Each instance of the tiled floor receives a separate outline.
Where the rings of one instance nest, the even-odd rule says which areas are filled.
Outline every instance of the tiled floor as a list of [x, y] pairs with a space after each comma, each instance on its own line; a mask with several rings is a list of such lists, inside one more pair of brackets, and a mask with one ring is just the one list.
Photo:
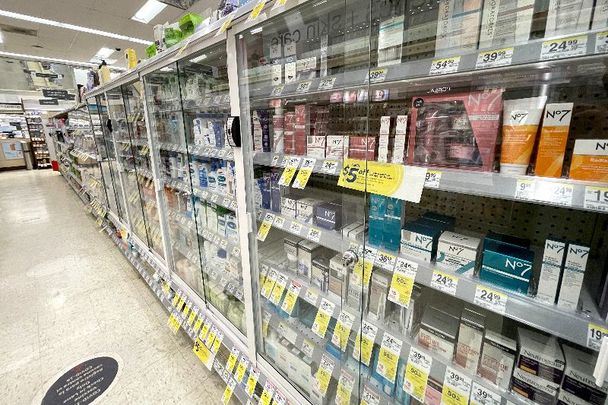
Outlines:
[[78, 361], [102, 353], [110, 353], [121, 357], [123, 366], [116, 383], [99, 404], [219, 404], [225, 385], [217, 375], [208, 371], [191, 352], [192, 342], [181, 332], [174, 337], [166, 325], [167, 314], [145, 283], [117, 249], [105, 233], [99, 233], [91, 216], [84, 212], [82, 203], [58, 173], [49, 171], [0, 172], [0, 382], [1, 403], [10, 405], [31, 404], [53, 377]]

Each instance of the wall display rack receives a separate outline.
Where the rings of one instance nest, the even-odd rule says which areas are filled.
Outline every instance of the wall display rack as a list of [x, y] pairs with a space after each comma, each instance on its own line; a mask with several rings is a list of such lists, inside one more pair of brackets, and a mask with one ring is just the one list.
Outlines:
[[[97, 141], [111, 157], [103, 176], [107, 214], [142, 256], [158, 264], [168, 289], [162, 297], [171, 300], [169, 324], [176, 330], [181, 327], [195, 340], [194, 353], [221, 374], [241, 402], [272, 403], [353, 404], [504, 404], [605, 403], [608, 391], [605, 375], [608, 363], [597, 358], [608, 346], [608, 141], [604, 133], [608, 123], [606, 74], [608, 23], [602, 4], [551, 1], [487, 2], [442, 0], [437, 2], [348, 0], [341, 2], [264, 0], [249, 3], [193, 35], [187, 44], [171, 48], [87, 95]], [[209, 358], [218, 335], [191, 317], [193, 306], [213, 317], [215, 328], [231, 342], [217, 368]], [[240, 353], [254, 366], [258, 388], [248, 390], [247, 378], [233, 371]], [[235, 138], [234, 118], [239, 116], [240, 140]]]
[[51, 168], [50, 156], [46, 140], [45, 128], [43, 122], [42, 113], [39, 111], [26, 111], [24, 114], [28, 129], [35, 161], [35, 169]]

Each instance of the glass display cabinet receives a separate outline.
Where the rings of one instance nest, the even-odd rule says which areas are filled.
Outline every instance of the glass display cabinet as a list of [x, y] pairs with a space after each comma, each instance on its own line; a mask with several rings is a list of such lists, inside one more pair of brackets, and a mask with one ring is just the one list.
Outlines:
[[[245, 156], [248, 210], [256, 219], [250, 240], [252, 277], [255, 281], [258, 353], [313, 404], [390, 403], [459, 404], [604, 403], [608, 386], [595, 386], [591, 379], [608, 311], [607, 241], [608, 217], [608, 138], [604, 132], [608, 95], [606, 83], [607, 21], [603, 8], [588, 2], [531, 1], [517, 2], [398, 1], [346, 1], [289, 3], [280, 11], [267, 9], [268, 15], [256, 25], [245, 23], [235, 26], [241, 126]], [[573, 389], [572, 368], [590, 380]]]

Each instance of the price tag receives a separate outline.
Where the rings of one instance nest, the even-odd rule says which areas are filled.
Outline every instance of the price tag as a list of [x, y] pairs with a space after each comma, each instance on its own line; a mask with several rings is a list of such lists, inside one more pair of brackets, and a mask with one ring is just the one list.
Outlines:
[[271, 292], [275, 285], [278, 274], [276, 270], [272, 269], [270, 269], [266, 277], [261, 291], [261, 295], [264, 297], [268, 299], [270, 296]]
[[173, 333], [173, 334], [177, 334], [181, 326], [181, 320], [176, 313], [172, 313], [169, 318], [167, 322], [167, 324]]
[[307, 235], [307, 239], [308, 239], [314, 242], [319, 242], [319, 241], [321, 237], [321, 231], [318, 229], [314, 228], [310, 228]]
[[293, 221], [295, 222], [292, 222], [289, 228], [290, 233], [297, 235], [300, 235], [301, 231], [302, 231], [303, 227], [300, 223]]
[[316, 163], [316, 159], [312, 158], [305, 158], [303, 161], [299, 171], [293, 184], [292, 187], [298, 189], [304, 189], [306, 186], [312, 173]]
[[406, 308], [409, 306], [412, 291], [418, 267], [418, 264], [400, 257], [397, 260], [394, 271], [388, 296], [388, 300]]
[[290, 316], [291, 316], [301, 289], [302, 287], [300, 284], [292, 280], [289, 287], [285, 297], [282, 304], [281, 309], [285, 312]]
[[247, 392], [250, 398], [251, 396], [252, 398], [258, 379], [259, 381], [260, 372], [252, 367], [250, 371], [246, 386], [247, 386]]
[[471, 378], [467, 377], [456, 370], [448, 366], [446, 370], [442, 392], [442, 398], [441, 403], [447, 405], [468, 405], [472, 382]]
[[317, 335], [323, 339], [324, 338], [330, 321], [334, 311], [335, 306], [336, 305], [324, 298], [321, 301], [319, 308], [312, 327], [312, 331]]
[[411, 347], [405, 374], [403, 389], [419, 401], [424, 403], [428, 379], [432, 363], [432, 357], [420, 351], [414, 347]]
[[268, 213], [265, 216], [263, 221], [258, 230], [257, 237], [257, 239], [263, 242], [266, 238], [271, 228], [275, 218], [274, 214]]
[[571, 206], [574, 192], [574, 186], [569, 184], [558, 183], [546, 181], [537, 181], [534, 194], [536, 200], [552, 203], [569, 207]]
[[385, 331], [383, 338], [379, 354], [377, 366], [377, 372], [389, 381], [394, 382], [396, 376], [398, 363], [402, 346], [402, 341], [386, 332]]
[[99, 217], [95, 222], [97, 226], [97, 227], [101, 227], [103, 224], [103, 218], [101, 217]]
[[379, 267], [387, 271], [392, 272], [396, 262], [396, 256], [382, 251], [378, 251], [375, 260], [374, 265]]
[[226, 370], [230, 373], [232, 373], [238, 359], [239, 353], [238, 349], [235, 347], [233, 347], [230, 354], [226, 364], [225, 369]]
[[281, 273], [278, 273], [278, 276], [270, 297], [270, 302], [276, 305], [279, 305], [281, 299], [286, 286], [288, 280], [287, 276]]
[[326, 395], [327, 391], [331, 378], [335, 363], [329, 359], [329, 357], [324, 354], [323, 355], [320, 362], [319, 368], [315, 376], [318, 391], [324, 396]]
[[459, 56], [454, 57], [444, 58], [440, 59], [436, 59], [432, 61], [430, 70], [428, 75], [440, 75], [452, 73], [457, 73], [461, 57]]
[[237, 209], [237, 202], [236, 200], [232, 200], [230, 204], [230, 207], [229, 208], [234, 211]]
[[482, 69], [498, 67], [503, 66], [507, 66], [511, 65], [512, 61], [513, 53], [514, 49], [512, 46], [508, 48], [503, 48], [499, 49], [480, 52], [477, 59], [476, 64], [476, 69]]
[[368, 74], [368, 76], [365, 80], [364, 83], [380, 83], [385, 81], [388, 72], [388, 68], [374, 68], [376, 69], [371, 69]]
[[608, 212], [608, 188], [600, 187], [586, 186], [585, 189], [584, 204], [584, 208], [587, 209], [594, 210], [602, 212]]
[[223, 23], [220, 28], [217, 32], [215, 36], [221, 35], [222, 34], [227, 31], [227, 30], [231, 25], [234, 18], [236, 14], [236, 11], [229, 15]]
[[222, 403], [223, 405], [227, 405], [229, 402], [232, 396], [234, 389], [236, 385], [236, 381], [234, 379], [230, 379], [222, 397]]
[[379, 394], [373, 391], [369, 388], [365, 386], [362, 393], [360, 405], [379, 405], [380, 403], [380, 398]]
[[289, 186], [295, 174], [300, 163], [300, 158], [296, 157], [289, 158], [284, 170], [279, 180], [279, 185], [285, 186]]
[[205, 345], [209, 348], [211, 348], [216, 338], [216, 334], [218, 333], [218, 329], [214, 326], [216, 325], [211, 325], [211, 329], [204, 341]]
[[336, 394], [336, 405], [350, 405], [350, 400], [355, 382], [354, 377], [349, 374], [343, 369], [339, 379]]
[[194, 325], [194, 331], [197, 332], [199, 331], [202, 325], [203, 321], [202, 316], [201, 316], [199, 317], [198, 317]]
[[348, 313], [349, 312], [342, 311], [339, 316], [332, 336], [331, 341], [335, 346], [340, 348], [342, 352], [345, 352], [347, 347], [348, 342], [351, 331], [355, 318], [355, 316]]
[[197, 312], [193, 307], [192, 311], [191, 311], [187, 321], [188, 326], [192, 326], [197, 315]]
[[190, 307], [191, 303], [189, 300], [183, 307], [182, 313], [181, 315], [183, 319], [186, 319], [190, 312]]
[[571, 57], [581, 56], [586, 54], [587, 44], [587, 37], [585, 34], [580, 36], [576, 36], [546, 41], [543, 41], [540, 56], [541, 60], [548, 60]]
[[515, 199], [527, 200], [531, 200], [534, 198], [535, 190], [535, 184], [536, 184], [535, 180], [527, 179], [518, 179], [516, 185], [515, 196], [514, 194]]
[[215, 357], [203, 343], [201, 339], [197, 338], [195, 341], [193, 348], [193, 351], [199, 360], [206, 366], [208, 370], [212, 370], [213, 362]]
[[223, 199], [222, 205], [227, 208], [229, 208], [231, 203], [231, 199], [227, 197]]
[[280, 86], [275, 86], [271, 92], [271, 97], [277, 97], [281, 95], [284, 89], [284, 85], [278, 85]]
[[307, 357], [311, 358], [313, 357], [315, 345], [309, 340], [305, 339], [303, 343], [302, 342], [302, 346], [301, 350]]
[[325, 160], [322, 165], [321, 170], [321, 172], [329, 174], [336, 174], [336, 173], [338, 166], [338, 161], [334, 160]]
[[217, 354], [219, 350], [224, 337], [224, 334], [220, 331], [218, 329], [216, 337], [211, 348], [211, 351], [215, 354]]
[[270, 383], [268, 380], [264, 386], [264, 388], [262, 394], [258, 403], [258, 405], [270, 405], [272, 398], [274, 394], [274, 388]]
[[476, 382], [473, 382], [471, 396], [470, 401], [470, 405], [501, 405], [501, 396], [498, 394], [480, 385]]
[[257, 4], [255, 5], [248, 18], [247, 21], [253, 21], [257, 19], [265, 6], [266, 0], [259, 0]]
[[207, 319], [205, 323], [204, 323], [200, 333], [199, 336], [200, 339], [206, 339], [208, 335], [209, 331], [211, 327], [211, 321]]
[[455, 296], [459, 280], [456, 276], [436, 270], [433, 272], [431, 283], [431, 287], [448, 294]]
[[271, 10], [271, 11], [277, 9], [275, 8], [283, 7], [285, 6], [288, 0], [276, 0]]
[[287, 405], [287, 401], [285, 397], [279, 391], [275, 391], [274, 395], [273, 404], [271, 405]]
[[369, 367], [370, 363], [371, 356], [376, 335], [378, 330], [377, 327], [363, 320], [362, 324], [356, 339], [354, 348], [352, 354], [353, 358], [359, 361]]
[[303, 81], [305, 82], [300, 82], [297, 86], [295, 91], [298, 95], [299, 94], [307, 93], [311, 87], [312, 81]]
[[318, 90], [320, 91], [324, 91], [333, 89], [336, 80], [336, 76], [331, 78], [327, 78], [321, 79], [318, 86]]
[[596, 34], [595, 49], [595, 53], [604, 53], [608, 52], [608, 31], [603, 31], [605, 32], [600, 32]]
[[377, 249], [373, 248], [366, 248], [364, 253], [361, 246], [359, 254], [360, 252], [360, 258], [361, 257], [354, 267], [353, 272], [355, 285], [360, 286], [367, 288], [369, 284], [373, 267], [377, 253]]
[[481, 306], [489, 310], [500, 314], [504, 314], [505, 312], [507, 300], [508, 298], [506, 294], [496, 291], [478, 283], [476, 290], [474, 300], [474, 304]]
[[587, 347], [599, 351], [601, 346], [602, 340], [604, 336], [608, 336], [608, 328], [596, 324], [590, 323], [588, 324]]
[[285, 222], [285, 218], [280, 216], [276, 216], [273, 224], [276, 228], [283, 229]]
[[249, 363], [248, 359], [243, 355], [241, 355], [240, 360], [237, 367], [235, 375], [237, 383], [241, 383], [242, 382]]
[[427, 170], [424, 187], [428, 188], [432, 188], [436, 189], [439, 188], [442, 172], [437, 170]]

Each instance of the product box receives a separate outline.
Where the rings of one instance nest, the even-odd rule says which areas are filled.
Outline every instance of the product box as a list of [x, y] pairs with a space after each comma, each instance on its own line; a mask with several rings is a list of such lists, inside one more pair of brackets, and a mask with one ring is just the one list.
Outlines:
[[573, 108], [573, 103], [554, 103], [546, 105], [543, 118], [542, 128], [538, 145], [537, 154], [535, 165], [535, 175], [546, 177], [561, 177], [569, 130]]
[[481, 16], [481, 0], [466, 0], [462, 1], [448, 0], [440, 0], [439, 5], [436, 46], [436, 56], [449, 56], [456, 52], [476, 49], [479, 35], [479, 24]]
[[585, 140], [577, 139], [575, 143], [570, 167], [569, 178], [580, 180], [608, 182], [608, 140], [594, 139], [596, 140]]
[[561, 389], [559, 392], [557, 400], [557, 405], [589, 405], [589, 402], [583, 400]]
[[328, 288], [329, 278], [329, 262], [326, 258], [318, 257], [312, 261], [311, 278], [312, 284], [319, 288], [323, 292], [327, 292]]
[[281, 215], [291, 218], [296, 218], [297, 206], [298, 197], [285, 196], [281, 196]]
[[376, 194], [370, 194], [369, 201], [369, 216], [368, 220], [370, 232], [369, 244], [377, 247], [381, 247], [383, 242], [384, 228], [384, 222], [386, 213], [387, 197]]
[[364, 225], [363, 224], [362, 222], [354, 222], [350, 224], [345, 226], [342, 230], [342, 237], [345, 238], [349, 238], [349, 236], [350, 232]]
[[401, 253], [424, 261], [429, 262], [434, 258], [437, 248], [437, 243], [442, 230], [439, 226], [434, 227], [433, 225], [419, 220], [407, 223], [401, 233]]
[[455, 360], [457, 364], [473, 374], [477, 372], [481, 351], [485, 326], [485, 317], [481, 314], [469, 308], [465, 308], [461, 316]]
[[339, 135], [328, 135], [326, 138], [326, 158], [343, 159], [345, 152], [348, 148], [348, 137], [343, 136]]
[[477, 374], [481, 377], [504, 389], [508, 389], [517, 350], [516, 341], [489, 330], [486, 330], [483, 340], [482, 352]]
[[559, 240], [551, 239], [546, 239], [541, 269], [536, 296], [536, 299], [547, 304], [554, 304], [556, 299], [566, 250], [567, 243]]
[[296, 208], [296, 219], [300, 221], [308, 224], [312, 224], [315, 212], [315, 207], [318, 205], [323, 203], [323, 201], [317, 199], [311, 198], [302, 198], [297, 201]]
[[463, 168], [469, 170], [491, 171], [494, 161], [496, 143], [502, 110], [502, 89], [492, 89], [494, 90], [445, 95], [434, 95], [414, 97], [412, 101], [409, 145], [408, 164]]
[[493, 49], [527, 43], [529, 39], [533, 17], [535, 0], [519, 0], [517, 1], [507, 1], [497, 2], [489, 1], [484, 3], [479, 44], [479, 49]]
[[340, 252], [330, 259], [329, 266], [329, 272], [328, 293], [334, 297], [338, 299], [343, 300], [347, 296], [348, 278], [344, 270], [342, 255]]
[[399, 251], [400, 245], [402, 223], [404, 218], [403, 201], [396, 198], [386, 197], [386, 207], [383, 224], [382, 246], [391, 251]]
[[312, 267], [312, 263], [314, 259], [318, 257], [318, 256], [322, 250], [322, 246], [310, 241], [304, 240], [298, 243], [298, 275], [310, 279], [311, 275]]
[[559, 385], [548, 381], [517, 368], [513, 371], [511, 391], [519, 395], [536, 403], [545, 404], [553, 404], [556, 400], [559, 388]]
[[459, 325], [458, 319], [434, 308], [429, 306], [426, 309], [422, 318], [417, 340], [419, 344], [425, 348], [449, 361], [453, 359]]
[[287, 257], [287, 267], [291, 272], [297, 273], [298, 265], [298, 244], [303, 240], [293, 236], [288, 236], [284, 238], [284, 250]]
[[342, 225], [342, 205], [335, 203], [322, 203], [315, 206], [315, 223], [320, 227], [325, 229], [332, 230], [340, 229]]
[[505, 288], [527, 294], [533, 273], [534, 252], [519, 246], [499, 242], [487, 237], [484, 240], [484, 247], [482, 265], [479, 275], [480, 279]]
[[479, 248], [481, 243], [480, 239], [464, 235], [449, 231], [445, 231], [439, 238], [436, 262], [438, 266], [454, 271], [460, 274], [474, 275], [476, 263], [479, 254]]
[[388, 292], [391, 281], [392, 280], [379, 272], [373, 272], [370, 287], [368, 305], [368, 315], [373, 319], [384, 322], [385, 312]]
[[524, 371], [556, 384], [560, 383], [563, 376], [565, 365], [564, 357], [561, 350], [560, 346], [555, 337], [545, 335], [523, 328], [518, 328], [519, 354], [517, 363], [517, 367]]
[[441, 405], [442, 401], [442, 396], [443, 386], [442, 382], [436, 379], [429, 376], [425, 393], [425, 397], [424, 404], [427, 405]]
[[579, 298], [586, 269], [588, 259], [590, 251], [589, 247], [574, 244], [570, 243], [567, 248], [567, 251], [559, 293], [559, 295], [557, 303], [558, 307], [566, 308], [572, 310], [576, 310], [578, 306]]
[[561, 391], [573, 396], [580, 402], [588, 403], [596, 405], [604, 405], [608, 396], [608, 382], [606, 382], [600, 387], [596, 385], [596, 380], [593, 375], [596, 362], [597, 362], [597, 355], [592, 355], [565, 344], [562, 346], [565, 357], [566, 366], [564, 379], [561, 385]]
[[583, 32], [589, 29], [594, 0], [550, 0], [545, 30], [545, 37], [551, 37], [560, 35], [564, 35]]

